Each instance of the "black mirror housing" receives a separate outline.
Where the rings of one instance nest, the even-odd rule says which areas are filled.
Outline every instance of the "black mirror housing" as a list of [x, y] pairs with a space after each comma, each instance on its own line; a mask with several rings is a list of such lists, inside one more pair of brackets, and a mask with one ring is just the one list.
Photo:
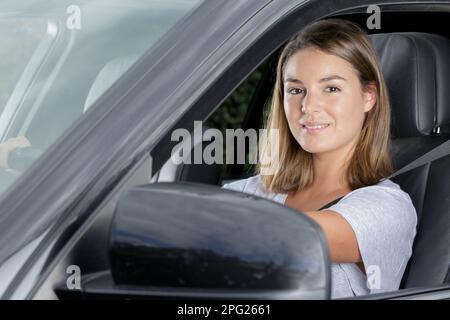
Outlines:
[[318, 225], [305, 215], [266, 199], [213, 186], [194, 183], [156, 183], [132, 188], [125, 192], [119, 200], [112, 226], [110, 241], [110, 256], [112, 276], [116, 285], [146, 286], [150, 288], [169, 288], [171, 292], [180, 291], [184, 297], [191, 292], [206, 298], [214, 296], [233, 298], [306, 299], [328, 299], [330, 292], [330, 262], [324, 234]]

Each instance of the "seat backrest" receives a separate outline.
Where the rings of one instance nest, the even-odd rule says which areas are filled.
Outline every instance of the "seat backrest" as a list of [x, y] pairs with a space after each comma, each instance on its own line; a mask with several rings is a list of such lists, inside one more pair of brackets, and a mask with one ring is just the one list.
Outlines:
[[[391, 132], [392, 136], [391, 147], [394, 166], [397, 170], [450, 138], [446, 133], [450, 123], [450, 97], [447, 93], [447, 88], [450, 84], [450, 41], [443, 37], [437, 35], [421, 33], [393, 33], [371, 35], [371, 39], [378, 53], [390, 95], [392, 114]], [[401, 288], [405, 288], [438, 285], [449, 282], [450, 252], [450, 155], [392, 178], [410, 195], [418, 215], [417, 232], [413, 248], [413, 252], [402, 281]]]
[[89, 91], [84, 105], [83, 112], [86, 112], [93, 103], [126, 71], [136, 62], [139, 56], [137, 55], [126, 55], [128, 56], [119, 57], [112, 60], [106, 63], [100, 71], [94, 81]]

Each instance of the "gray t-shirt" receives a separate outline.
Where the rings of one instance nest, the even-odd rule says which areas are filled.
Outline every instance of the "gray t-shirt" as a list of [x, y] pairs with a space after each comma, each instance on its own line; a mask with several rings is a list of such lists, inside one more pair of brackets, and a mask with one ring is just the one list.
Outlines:
[[[416, 211], [408, 194], [400, 189], [398, 184], [386, 179], [374, 185], [357, 189], [344, 196], [340, 201], [326, 209], [336, 212], [345, 218], [355, 233], [367, 276], [359, 269], [355, 263], [332, 263], [331, 274], [331, 298], [340, 298], [392, 291], [397, 290], [409, 259], [412, 253], [412, 246], [416, 231], [417, 218]], [[278, 194], [266, 192], [263, 188], [260, 176], [254, 176], [249, 178], [225, 184], [224, 188], [259, 196], [284, 204], [288, 194]]]

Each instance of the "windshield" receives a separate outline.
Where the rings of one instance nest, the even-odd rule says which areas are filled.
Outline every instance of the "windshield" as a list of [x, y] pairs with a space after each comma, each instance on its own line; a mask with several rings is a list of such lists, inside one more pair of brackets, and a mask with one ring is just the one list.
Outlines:
[[71, 124], [85, 113], [105, 91], [172, 27], [181, 18], [199, 4], [200, 0], [175, 0], [169, 1], [145, 0], [29, 1], [0, 1], [0, 188], [1, 195]]

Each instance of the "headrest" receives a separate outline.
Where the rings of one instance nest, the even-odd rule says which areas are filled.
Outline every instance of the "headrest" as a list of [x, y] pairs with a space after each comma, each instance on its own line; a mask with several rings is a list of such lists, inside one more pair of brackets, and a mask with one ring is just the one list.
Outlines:
[[450, 85], [450, 42], [444, 37], [432, 34], [420, 33], [392, 33], [388, 34], [376, 34], [369, 36], [379, 56], [384, 76], [389, 90], [392, 113], [392, 134], [394, 138], [430, 135], [435, 128], [450, 124], [450, 97], [447, 90]]
[[84, 107], [83, 112], [86, 112], [91, 105], [118, 79], [123, 73], [131, 67], [137, 59], [139, 55], [127, 55], [129, 56], [120, 57], [110, 61], [107, 63], [105, 65], [101, 70], [94, 81], [87, 96]]

